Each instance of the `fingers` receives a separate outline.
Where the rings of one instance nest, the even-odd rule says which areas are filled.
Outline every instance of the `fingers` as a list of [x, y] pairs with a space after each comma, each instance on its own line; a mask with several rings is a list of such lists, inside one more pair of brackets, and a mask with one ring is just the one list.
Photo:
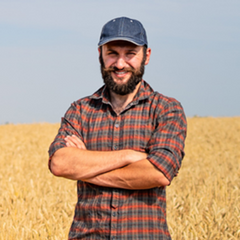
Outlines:
[[147, 158], [148, 154], [143, 152], [136, 151], [132, 151], [132, 155], [133, 159], [132, 157], [133, 162], [139, 161]]
[[86, 146], [85, 145], [76, 135], [71, 135], [73, 136], [68, 136], [64, 139], [66, 142], [66, 146], [69, 147], [76, 147], [80, 149], [86, 150]]
[[67, 136], [65, 139], [67, 147], [76, 147], [80, 149], [86, 149], [85, 145], [83, 143], [79, 138], [74, 135], [70, 136]]
[[76, 147], [70, 140], [65, 138], [67, 148], [68, 147]]

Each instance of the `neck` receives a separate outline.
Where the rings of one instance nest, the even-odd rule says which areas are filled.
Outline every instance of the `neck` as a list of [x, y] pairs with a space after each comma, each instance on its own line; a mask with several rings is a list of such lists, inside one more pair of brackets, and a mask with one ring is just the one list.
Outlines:
[[139, 88], [141, 84], [141, 80], [136, 86], [136, 87], [133, 92], [125, 95], [120, 95], [115, 93], [111, 91], [110, 90], [111, 103], [114, 110], [117, 114], [120, 114], [127, 106], [130, 102], [132, 102], [139, 89]]

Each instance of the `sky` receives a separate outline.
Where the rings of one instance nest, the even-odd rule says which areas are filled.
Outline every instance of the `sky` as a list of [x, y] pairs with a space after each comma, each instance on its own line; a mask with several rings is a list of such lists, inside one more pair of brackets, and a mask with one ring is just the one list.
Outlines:
[[124, 16], [142, 21], [147, 33], [149, 46], [152, 50], [151, 59], [145, 70], [144, 80], [150, 84], [154, 90], [180, 101], [188, 117], [198, 116], [203, 117], [223, 117], [240, 116], [240, 0], [200, 0], [196, 1], [188, 0], [123, 0], [119, 1], [111, 0], [34, 0], [0, 0], [0, 124], [13, 123], [13, 124], [46, 122], [58, 123], [72, 102], [92, 94], [103, 85], [100, 70], [97, 47], [102, 27], [105, 23], [114, 18]]

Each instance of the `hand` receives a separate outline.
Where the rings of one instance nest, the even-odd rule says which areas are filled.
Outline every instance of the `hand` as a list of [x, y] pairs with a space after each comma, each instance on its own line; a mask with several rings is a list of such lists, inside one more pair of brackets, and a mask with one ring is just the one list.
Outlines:
[[148, 155], [148, 154], [144, 152], [140, 152], [136, 151], [135, 152], [137, 159], [138, 157], [142, 159], [140, 160], [146, 159]]
[[129, 154], [127, 155], [130, 162], [133, 163], [147, 158], [148, 154], [146, 153], [133, 150], [128, 150], [129, 152]]
[[65, 137], [66, 145], [68, 147], [74, 147], [84, 150], [86, 150], [86, 146], [85, 145], [82, 141], [82, 140], [77, 137], [76, 135], [71, 135], [73, 136], [69, 136]]

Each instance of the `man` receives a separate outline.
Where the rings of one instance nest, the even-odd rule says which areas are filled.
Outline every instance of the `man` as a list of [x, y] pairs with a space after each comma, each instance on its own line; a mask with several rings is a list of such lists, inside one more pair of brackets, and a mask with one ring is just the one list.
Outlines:
[[151, 50], [148, 46], [146, 33], [141, 23], [137, 20], [121, 17], [109, 21], [102, 29], [99, 45], [99, 58], [101, 65], [101, 70], [105, 85], [91, 96], [79, 100], [73, 103], [64, 116], [58, 134], [50, 147], [49, 153], [50, 157], [49, 166], [54, 175], [77, 180], [78, 200], [75, 211], [74, 219], [69, 234], [69, 239], [171, 239], [166, 222], [166, 203], [165, 188], [177, 174], [184, 154], [183, 150], [186, 133], [186, 120], [181, 104], [174, 99], [166, 97], [154, 91], [142, 78], [144, 71], [144, 66], [149, 63]]

